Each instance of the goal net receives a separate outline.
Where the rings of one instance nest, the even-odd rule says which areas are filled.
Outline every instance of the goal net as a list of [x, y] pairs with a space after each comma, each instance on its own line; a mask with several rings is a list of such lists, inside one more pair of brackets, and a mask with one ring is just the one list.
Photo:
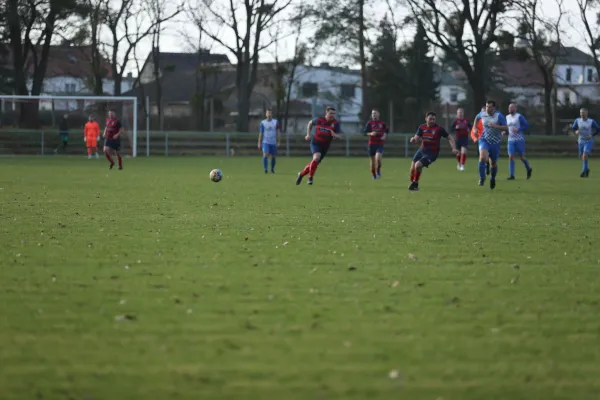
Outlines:
[[[91, 115], [100, 125], [101, 135], [104, 129], [108, 111], [114, 111], [125, 130], [125, 134], [122, 140], [122, 152], [133, 157], [137, 157], [137, 129], [138, 109], [137, 98], [133, 97], [91, 96], [22, 96], [0, 95], [0, 155], [25, 154], [52, 154], [56, 153], [85, 155], [84, 127]], [[98, 145], [102, 147], [102, 138]], [[63, 144], [67, 138], [67, 145]]]

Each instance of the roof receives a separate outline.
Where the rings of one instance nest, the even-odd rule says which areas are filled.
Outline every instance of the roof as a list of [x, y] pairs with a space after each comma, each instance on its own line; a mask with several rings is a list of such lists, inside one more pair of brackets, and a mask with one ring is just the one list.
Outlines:
[[[92, 53], [92, 46], [75, 46], [61, 45], [59, 46], [51, 46], [50, 48], [45, 78], [64, 76], [69, 76], [79, 78], [87, 78], [93, 75], [91, 63]], [[102, 57], [101, 66], [105, 74], [104, 77], [110, 78], [112, 75], [111, 63]], [[29, 73], [34, 73], [34, 68], [31, 64], [28, 69]]]
[[595, 61], [592, 56], [582, 51], [575, 47], [560, 46], [561, 48], [557, 58], [557, 64], [585, 65], [595, 65]]
[[[218, 54], [210, 53], [209, 51], [201, 50], [200, 52], [194, 53], [183, 53], [159, 52], [159, 66], [162, 70], [167, 68], [170, 70], [179, 72], [190, 71], [194, 71], [201, 64], [230, 64], [229, 58], [224, 54]], [[146, 63], [153, 56], [149, 53]]]
[[499, 62], [495, 72], [502, 80], [502, 84], [508, 87], [513, 87], [517, 86], [524, 87], [536, 87], [544, 85], [544, 80], [535, 62], [531, 60], [526, 60], [522, 61], [518, 60], [505, 60]]

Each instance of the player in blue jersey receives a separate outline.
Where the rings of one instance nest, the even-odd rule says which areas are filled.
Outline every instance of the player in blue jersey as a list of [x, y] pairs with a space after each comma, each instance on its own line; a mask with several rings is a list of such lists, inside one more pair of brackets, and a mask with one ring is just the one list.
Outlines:
[[275, 167], [278, 148], [280, 145], [280, 125], [277, 119], [272, 118], [272, 109], [266, 109], [266, 119], [260, 122], [258, 142], [258, 149], [263, 151], [263, 166], [265, 174], [268, 174], [268, 159], [271, 158], [271, 172], [275, 174]]
[[514, 159], [516, 154], [519, 156], [525, 167], [527, 172], [527, 179], [530, 179], [532, 174], [532, 169], [528, 161], [525, 157], [525, 139], [523, 132], [529, 128], [529, 124], [522, 114], [518, 113], [516, 104], [511, 103], [508, 108], [509, 113], [506, 117], [508, 128], [508, 144], [509, 166], [509, 175], [508, 180], [514, 180], [515, 164]]
[[488, 100], [486, 104], [486, 111], [479, 114], [476, 118], [476, 125], [481, 120], [483, 131], [478, 139], [480, 156], [479, 161], [479, 176], [480, 174], [479, 186], [484, 186], [486, 175], [486, 166], [488, 159], [491, 160], [491, 167], [490, 188], [494, 189], [496, 185], [496, 178], [498, 169], [497, 162], [500, 152], [500, 147], [502, 140], [502, 132], [508, 130], [506, 119], [503, 114], [497, 110], [495, 101]]
[[579, 155], [582, 160], [582, 171], [579, 177], [588, 177], [590, 171], [588, 165], [588, 157], [593, 148], [594, 142], [594, 137], [600, 133], [600, 127], [596, 121], [588, 117], [588, 111], [585, 107], [580, 110], [580, 118], [576, 119], [572, 127], [573, 131], [578, 138]]

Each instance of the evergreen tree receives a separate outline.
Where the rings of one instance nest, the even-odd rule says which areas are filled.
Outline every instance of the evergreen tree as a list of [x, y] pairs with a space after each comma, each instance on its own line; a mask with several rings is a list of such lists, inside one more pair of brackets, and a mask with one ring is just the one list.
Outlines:
[[417, 30], [412, 43], [408, 44], [402, 51], [404, 60], [406, 75], [407, 79], [405, 88], [406, 92], [406, 97], [404, 103], [404, 116], [407, 121], [411, 121], [414, 126], [422, 123], [427, 108], [437, 99], [439, 82], [436, 81], [435, 72], [435, 65], [433, 59], [430, 55], [430, 46], [426, 39], [426, 34], [422, 24], [418, 23]]
[[393, 112], [396, 117], [400, 116], [405, 95], [404, 91], [406, 78], [405, 69], [401, 61], [401, 55], [396, 45], [396, 38], [392, 27], [388, 20], [384, 19], [380, 24], [380, 28], [381, 34], [374, 43], [371, 49], [371, 61], [369, 71], [369, 101], [368, 108], [379, 108], [382, 118], [390, 124], [389, 106], [391, 101], [394, 107]]

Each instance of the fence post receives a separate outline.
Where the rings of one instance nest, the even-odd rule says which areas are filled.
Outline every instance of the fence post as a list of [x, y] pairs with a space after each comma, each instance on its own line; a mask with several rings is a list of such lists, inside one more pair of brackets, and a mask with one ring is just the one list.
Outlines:
[[405, 158], [408, 158], [409, 156], [409, 152], [408, 148], [409, 144], [409, 136], [407, 135], [405, 135]]
[[290, 155], [290, 141], [289, 134], [290, 133], [286, 132], [286, 157], [289, 157]]
[[169, 133], [167, 132], [165, 132], [165, 156], [168, 156], [169, 150]]
[[228, 131], [226, 134], [226, 157], [230, 157], [230, 134]]
[[44, 147], [45, 143], [44, 138], [44, 131], [42, 131], [41, 134], [41, 155], [44, 155]]
[[345, 135], [346, 137], [346, 157], [349, 157], [350, 155], [350, 139], [349, 135]]

